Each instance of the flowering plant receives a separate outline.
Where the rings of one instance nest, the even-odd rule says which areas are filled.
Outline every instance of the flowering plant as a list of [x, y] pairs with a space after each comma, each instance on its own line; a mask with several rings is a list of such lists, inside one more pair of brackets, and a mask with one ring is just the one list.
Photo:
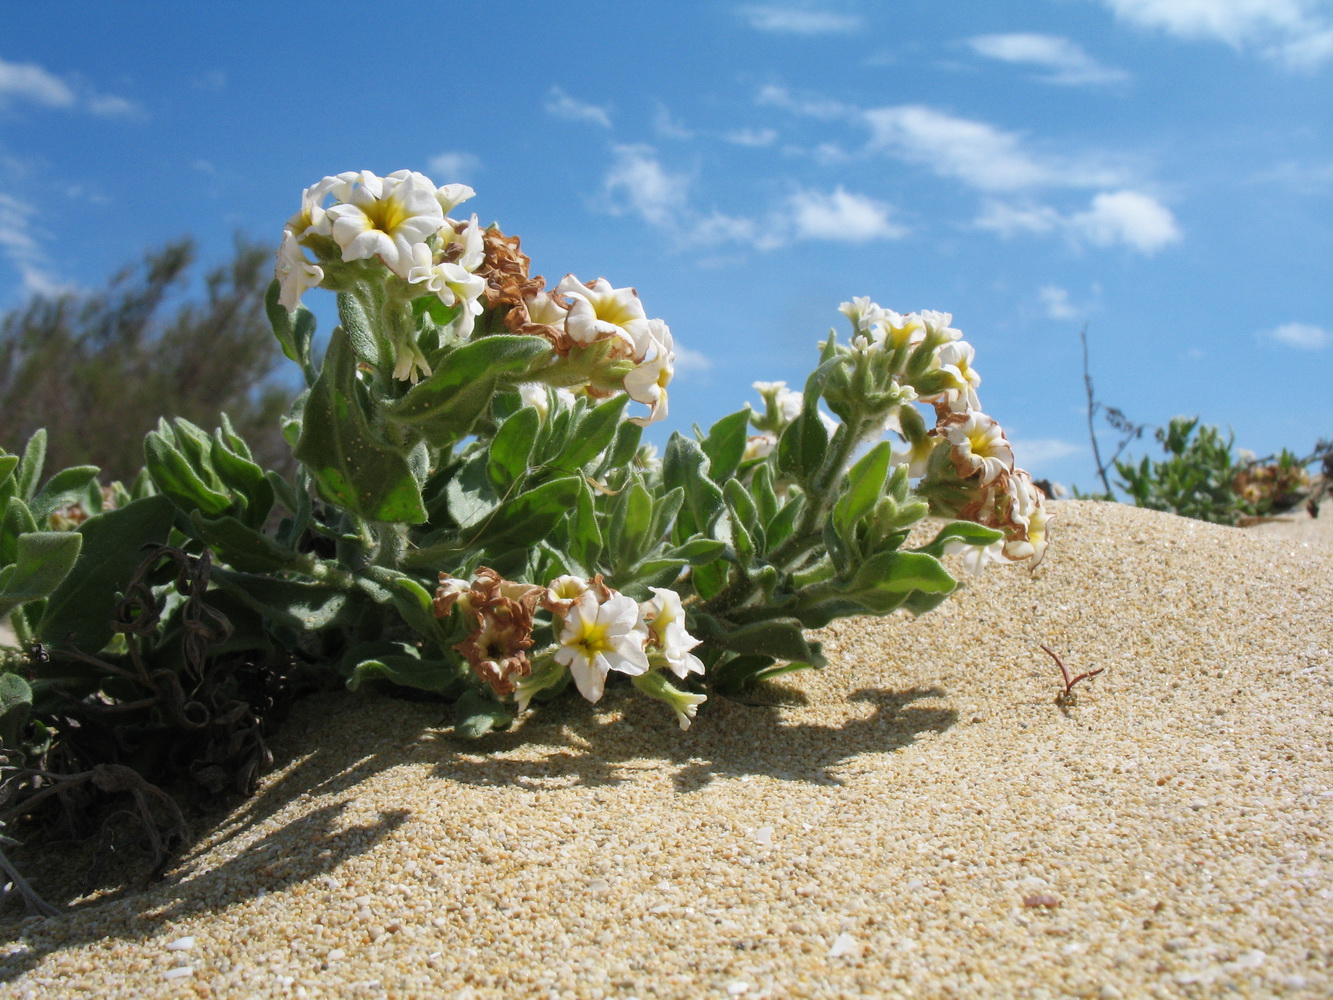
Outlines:
[[[594, 702], [618, 673], [642, 693], [665, 702], [685, 729], [710, 692], [733, 693], [760, 679], [825, 663], [806, 631], [847, 615], [930, 610], [958, 586], [939, 558], [962, 549], [971, 564], [1039, 559], [1046, 542], [1043, 494], [1018, 467], [1001, 427], [981, 410], [973, 350], [942, 312], [899, 315], [862, 298], [841, 306], [852, 327], [846, 344], [831, 332], [802, 391], [758, 381], [759, 407], [746, 406], [692, 436], [674, 433], [661, 456], [640, 440], [644, 427], [666, 417], [676, 349], [667, 324], [648, 316], [634, 289], [566, 276], [549, 289], [513, 237], [456, 212], [475, 192], [403, 170], [384, 177], [364, 171], [328, 177], [307, 189], [283, 236], [267, 307], [276, 337], [306, 383], [283, 423], [300, 467], [294, 481], [262, 469], [228, 423], [211, 434], [183, 420], [164, 421], [145, 440], [145, 472], [104, 506], [91, 499], [91, 472], [75, 470], [68, 483], [98, 509], [76, 529], [83, 548], [22, 518], [16, 500], [45, 518], [67, 497], [53, 485], [36, 495], [32, 473], [15, 458], [0, 461], [13, 511], [4, 521], [0, 556], [16, 565], [3, 592], [20, 638], [41, 638], [54, 656], [121, 670], [117, 657], [136, 657], [142, 683], [158, 683], [140, 661], [155, 650], [178, 675], [187, 705], [202, 682], [206, 657], [254, 651], [334, 665], [349, 688], [382, 680], [455, 699], [457, 731], [474, 736], [504, 725], [569, 685]], [[336, 292], [339, 320], [321, 361], [313, 351], [315, 321], [301, 297], [316, 288]], [[187, 584], [141, 556], [145, 543], [193, 564]], [[929, 513], [950, 519], [925, 545], [907, 546], [909, 531]], [[38, 550], [51, 553], [41, 588], [15, 589]], [[131, 682], [83, 672], [83, 684], [114, 701]], [[138, 610], [114, 604], [138, 565]], [[182, 614], [204, 621], [200, 600], [226, 628], [182, 627]], [[182, 632], [196, 639], [182, 659]], [[91, 600], [90, 581], [108, 593]]]

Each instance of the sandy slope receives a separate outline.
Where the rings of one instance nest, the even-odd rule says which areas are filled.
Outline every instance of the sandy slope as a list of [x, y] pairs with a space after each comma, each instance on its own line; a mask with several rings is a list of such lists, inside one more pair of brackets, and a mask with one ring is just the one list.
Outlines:
[[[785, 704], [707, 703], [689, 733], [679, 733], [663, 708], [615, 689], [595, 708], [572, 699], [531, 718], [518, 732], [471, 744], [455, 742], [432, 705], [340, 696], [305, 703], [277, 743], [282, 766], [262, 792], [198, 845], [172, 879], [139, 894], [81, 903], [66, 917], [0, 924], [0, 994], [8, 996], [629, 996], [1204, 997], [1333, 996], [1333, 517], [1292, 538], [1271, 527], [1239, 531], [1117, 505], [1060, 502], [1055, 545], [1038, 571], [993, 568], [929, 617], [846, 621], [824, 631], [831, 667], [790, 679]], [[1065, 711], [1053, 702], [1061, 683], [1043, 641], [1076, 670], [1105, 668]], [[56, 873], [34, 872], [50, 892]]]

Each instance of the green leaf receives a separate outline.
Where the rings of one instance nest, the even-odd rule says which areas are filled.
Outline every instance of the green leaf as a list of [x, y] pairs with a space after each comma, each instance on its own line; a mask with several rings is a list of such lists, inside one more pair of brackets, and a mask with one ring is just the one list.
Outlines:
[[23, 455], [16, 472], [16, 495], [26, 502], [33, 497], [45, 463], [47, 436], [45, 428], [39, 428], [30, 437], [25, 447]]
[[17, 539], [15, 562], [0, 573], [0, 619], [8, 616], [13, 609], [25, 603], [47, 597], [66, 579], [76, 562], [84, 538], [76, 532], [39, 532], [20, 534]]
[[95, 466], [79, 466], [65, 469], [53, 476], [31, 500], [29, 507], [35, 519], [40, 523], [44, 523], [51, 513], [64, 505], [84, 501], [89, 485], [96, 479], [99, 469]]
[[349, 650], [344, 660], [344, 671], [348, 673], [347, 688], [356, 691], [368, 680], [384, 680], [400, 686], [436, 693], [449, 693], [458, 689], [461, 679], [459, 670], [447, 661], [422, 657], [419, 651], [409, 644], [396, 642], [361, 643]]
[[[383, 368], [393, 363], [392, 348], [376, 331], [363, 302], [352, 292], [338, 292], [337, 297], [337, 306], [343, 334], [351, 351], [355, 356], [377, 368]], [[334, 337], [338, 337], [338, 331], [334, 330]]]
[[576, 418], [564, 447], [548, 464], [560, 470], [578, 471], [610, 445], [620, 423], [620, 418], [629, 400], [628, 395], [621, 394], [585, 411]]
[[520, 493], [503, 502], [479, 525], [463, 526], [462, 533], [471, 548], [481, 548], [491, 553], [504, 553], [525, 548], [548, 536], [559, 522], [577, 503], [580, 490], [585, 488], [581, 477], [567, 476], [552, 480], [531, 490]]
[[166, 542], [176, 508], [167, 496], [149, 496], [85, 521], [79, 527], [77, 535], [82, 538], [82, 546], [73, 570], [51, 595], [36, 633], [43, 641], [96, 654], [114, 635], [112, 624], [114, 611], [127, 584], [145, 556], [145, 547]]
[[525, 405], [504, 421], [497, 430], [490, 444], [487, 471], [492, 483], [502, 493], [521, 478], [529, 467], [529, 458], [541, 421], [540, 415], [535, 407]]
[[220, 560], [236, 569], [247, 572], [270, 572], [291, 567], [301, 560], [299, 553], [278, 544], [270, 538], [234, 517], [208, 518], [198, 510], [191, 512], [190, 519], [196, 535], [214, 551]]
[[364, 599], [353, 600], [349, 592], [322, 584], [233, 571], [214, 566], [212, 579], [247, 606], [278, 624], [301, 631], [316, 631], [338, 623], [353, 620]]
[[18, 558], [17, 539], [23, 533], [37, 532], [38, 528], [26, 504], [16, 496], [12, 496], [7, 499], [3, 519], [0, 523], [0, 568], [14, 563]]
[[278, 281], [274, 280], [268, 287], [265, 298], [265, 309], [272, 328], [286, 356], [306, 369], [309, 365], [311, 344], [316, 326], [315, 316], [302, 305], [290, 314], [279, 302], [281, 291]]
[[950, 593], [958, 583], [935, 557], [924, 553], [891, 551], [878, 554], [861, 565], [847, 588], [848, 595], [858, 597], [871, 593], [904, 595], [915, 590], [931, 593]]
[[750, 487], [758, 513], [760, 523], [767, 531], [779, 509], [779, 503], [773, 485], [771, 467], [764, 461], [755, 468]]
[[685, 504], [702, 533], [706, 533], [725, 541], [729, 541], [729, 523], [722, 519], [725, 506], [722, 489], [707, 476], [703, 469], [707, 459], [699, 443], [676, 432], [669, 439], [663, 459], [663, 480], [668, 488], [683, 487], [685, 491]]
[[854, 541], [854, 528], [859, 521], [873, 510], [883, 492], [888, 477], [892, 448], [888, 440], [878, 443], [850, 468], [847, 475], [842, 495], [834, 506], [832, 521], [839, 536], [849, 544]]
[[944, 555], [946, 544], [953, 539], [971, 545], [988, 545], [1003, 538], [1003, 532], [968, 521], [955, 521], [944, 527], [929, 544], [911, 551], [932, 556], [938, 558]]
[[144, 438], [145, 469], [159, 492], [173, 501], [183, 510], [187, 512], [197, 509], [211, 515], [221, 514], [232, 506], [231, 497], [210, 487], [177, 447], [159, 431], [152, 431]]
[[649, 535], [653, 519], [653, 498], [640, 482], [635, 482], [622, 490], [616, 501], [612, 515], [608, 539], [612, 564], [618, 567], [631, 566], [643, 557], [651, 540]]
[[360, 402], [356, 376], [356, 361], [347, 337], [335, 330], [320, 374], [306, 402], [300, 437], [293, 455], [308, 467], [326, 500], [371, 521], [421, 523], [427, 519], [420, 488], [402, 451], [382, 441], [374, 432]]
[[733, 478], [743, 458], [747, 442], [747, 433], [751, 411], [747, 408], [725, 416], [713, 424], [701, 445], [703, 451], [709, 460], [709, 475], [717, 483]]
[[601, 472], [623, 469], [630, 465], [639, 446], [643, 431], [643, 427], [626, 420], [618, 425], [615, 436], [600, 468]]
[[725, 554], [727, 548], [726, 543], [717, 540], [700, 537], [696, 537], [682, 545], [668, 551], [667, 555], [672, 558], [683, 560], [694, 566], [700, 566], [715, 562]]
[[506, 729], [513, 721], [513, 715], [501, 705], [480, 692], [473, 689], [463, 694], [456, 703], [454, 731], [458, 735], [468, 739], [476, 739], [495, 729]]
[[822, 667], [825, 663], [820, 645], [806, 640], [801, 623], [795, 619], [777, 618], [733, 630], [708, 640], [712, 645], [745, 655], [762, 655], [777, 660], [800, 661]]
[[737, 480], [729, 479], [723, 484], [723, 493], [728, 509], [733, 516], [734, 521], [752, 534], [759, 526], [759, 511], [748, 490]]
[[802, 482], [809, 482], [822, 467], [828, 446], [828, 433], [817, 411], [817, 405], [807, 405], [800, 415], [784, 430], [778, 444], [777, 453], [778, 468], [783, 474], [791, 476]]
[[544, 364], [551, 354], [550, 344], [542, 337], [514, 335], [497, 335], [470, 342], [450, 353], [429, 377], [420, 382], [399, 401], [386, 409], [385, 415], [390, 420], [411, 426], [436, 446], [445, 446], [467, 434], [481, 414], [485, 412], [497, 387], [523, 381], [523, 377]]
[[583, 483], [575, 508], [570, 517], [567, 530], [568, 542], [568, 555], [578, 562], [586, 575], [593, 573], [603, 547], [603, 542], [591, 490]]
[[0, 448], [0, 502], [6, 501], [17, 492], [14, 476], [14, 472], [17, 468], [20, 460], [18, 456], [5, 453]]
[[259, 465], [235, 451], [224, 442], [222, 431], [218, 430], [213, 437], [211, 445], [211, 461], [214, 470], [224, 485], [245, 500], [242, 517], [247, 525], [257, 528], [263, 525], [274, 503], [274, 490]]
[[32, 706], [33, 695], [31, 687], [24, 678], [14, 673], [0, 673], [0, 747], [12, 752], [18, 750], [22, 741], [24, 727]]

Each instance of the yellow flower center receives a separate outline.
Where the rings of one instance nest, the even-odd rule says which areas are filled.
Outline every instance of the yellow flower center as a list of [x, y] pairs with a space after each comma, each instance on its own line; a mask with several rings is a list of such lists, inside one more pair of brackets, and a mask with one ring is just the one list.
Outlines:
[[375, 200], [369, 205], [364, 207], [363, 211], [370, 223], [370, 228], [390, 235], [410, 217], [403, 203], [397, 199], [391, 197]]
[[607, 627], [594, 621], [584, 621], [581, 626], [579, 634], [567, 644], [581, 651], [588, 660], [594, 659], [597, 654], [611, 652], [613, 648], [609, 639]]

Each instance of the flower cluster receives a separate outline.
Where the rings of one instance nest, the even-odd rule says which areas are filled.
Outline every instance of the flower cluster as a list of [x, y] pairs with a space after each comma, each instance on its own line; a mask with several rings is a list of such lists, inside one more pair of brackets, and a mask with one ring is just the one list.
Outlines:
[[[952, 314], [928, 310], [904, 315], [885, 309], [863, 296], [839, 307], [854, 326], [850, 346], [840, 349], [851, 372], [846, 393], [878, 407], [879, 421], [870, 428], [875, 437], [888, 430], [898, 439], [892, 459], [907, 469], [936, 514], [971, 520], [1004, 532], [1005, 538], [988, 547], [963, 546], [974, 570], [990, 560], [1011, 561], [1039, 558], [1045, 547], [1047, 516], [1043, 491], [1034, 485], [1030, 475], [1015, 465], [1013, 449], [998, 422], [982, 411], [978, 391], [982, 379], [974, 366], [975, 350], [952, 325]], [[748, 438], [745, 459], [762, 459], [771, 453], [784, 429], [800, 415], [805, 398], [781, 382], [755, 382], [765, 407], [750, 419], [758, 433]], [[935, 426], [929, 429], [914, 402], [933, 407]], [[831, 435], [836, 425], [822, 410], [819, 415]], [[836, 405], [837, 393], [825, 390], [831, 405]]]
[[[389, 298], [407, 302], [438, 300], [437, 311], [460, 342], [480, 333], [505, 332], [545, 336], [559, 361], [550, 368], [548, 384], [569, 387], [600, 398], [622, 391], [649, 408], [647, 416], [632, 419], [644, 426], [667, 416], [667, 386], [674, 374], [674, 342], [666, 323], [648, 317], [633, 288], [614, 288], [604, 277], [587, 284], [569, 274], [547, 293], [543, 277], [529, 275], [530, 259], [520, 251], [520, 240], [492, 228], [481, 229], [475, 214], [460, 222], [448, 214], [476, 193], [462, 183], [438, 187], [421, 173], [399, 170], [383, 178], [367, 170], [326, 177], [303, 192], [301, 208], [286, 224], [276, 266], [281, 306], [294, 312], [306, 290], [316, 287], [358, 293], [359, 262], [377, 262], [392, 275], [385, 283]], [[426, 351], [439, 347], [439, 333], [423, 347], [414, 323], [385, 331], [394, 353], [393, 379], [415, 382], [433, 373]]]
[[[480, 567], [471, 583], [441, 572], [433, 603], [435, 616], [443, 619], [457, 610], [469, 632], [454, 648], [499, 697], [514, 696], [521, 714], [538, 692], [560, 686], [570, 677], [581, 695], [590, 702], [600, 701], [612, 670], [630, 676], [638, 689], [668, 704], [676, 713], [681, 729], [687, 729], [705, 695], [680, 690], [668, 682], [662, 672], [670, 672], [682, 679], [705, 672], [703, 663], [691, 652], [700, 642], [687, 632], [680, 596], [670, 589], [651, 587], [652, 599], [640, 603], [606, 585], [599, 575], [589, 580], [570, 575], [558, 577], [544, 587], [505, 580], [491, 568]], [[554, 642], [530, 659], [528, 653], [534, 644], [534, 614], [539, 608], [549, 615]]]
[[899, 412], [885, 424], [903, 441], [894, 457], [909, 465], [909, 476], [924, 478], [923, 493], [936, 486], [936, 512], [958, 517], [1004, 531], [1004, 539], [987, 548], [967, 547], [976, 569], [987, 560], [1016, 561], [1040, 557], [1045, 548], [1047, 516], [1043, 494], [1026, 471], [1016, 467], [1013, 450], [1000, 424], [982, 410], [977, 391], [982, 379], [974, 366], [975, 350], [952, 325], [952, 314], [928, 310], [904, 315], [884, 309], [864, 297], [839, 307], [854, 325], [853, 350], [902, 356], [898, 377], [913, 391], [914, 401], [934, 407], [936, 423], [928, 432], [916, 412]]

